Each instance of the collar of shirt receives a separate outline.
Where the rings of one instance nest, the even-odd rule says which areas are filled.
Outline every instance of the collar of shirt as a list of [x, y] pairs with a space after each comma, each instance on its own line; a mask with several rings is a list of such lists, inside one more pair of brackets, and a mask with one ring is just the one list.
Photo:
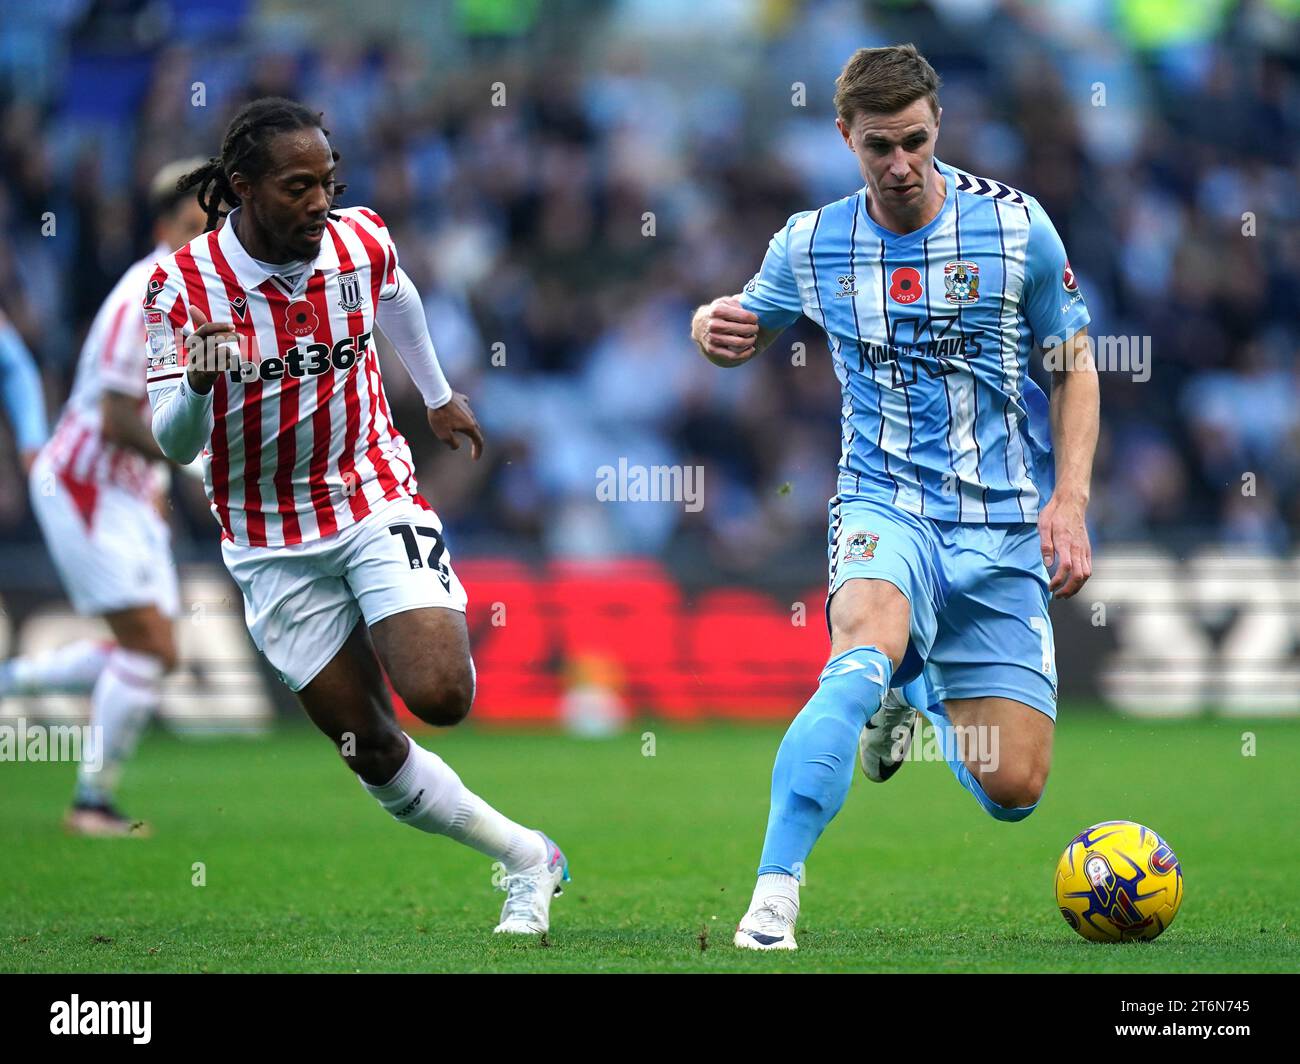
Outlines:
[[[279, 275], [251, 257], [240, 242], [235, 231], [235, 224], [241, 207], [236, 207], [227, 216], [217, 235], [218, 244], [240, 286], [247, 291], [253, 291], [270, 278]], [[331, 223], [327, 222], [318, 253], [302, 272], [294, 289], [294, 297], [298, 298], [305, 289], [313, 272], [335, 269], [339, 266], [339, 259], [333, 236]]]
[[309, 263], [304, 260], [296, 260], [282, 264], [274, 264], [253, 258], [253, 262], [268, 274], [278, 277], [292, 288], [297, 286], [302, 274], [309, 269]]

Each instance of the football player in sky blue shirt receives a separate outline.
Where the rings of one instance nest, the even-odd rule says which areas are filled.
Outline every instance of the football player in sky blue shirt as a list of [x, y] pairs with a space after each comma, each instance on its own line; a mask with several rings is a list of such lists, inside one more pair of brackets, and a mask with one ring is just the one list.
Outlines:
[[37, 453], [48, 437], [48, 426], [40, 375], [32, 355], [11, 322], [0, 311], [0, 392], [20, 456], [24, 472], [29, 472]]
[[[1058, 234], [1039, 203], [1016, 188], [954, 168], [935, 157], [941, 115], [935, 71], [911, 45], [858, 50], [837, 80], [837, 127], [859, 163], [866, 186], [841, 200], [794, 216], [773, 237], [759, 272], [741, 293], [698, 308], [691, 335], [708, 359], [725, 368], [745, 363], [802, 315], [824, 329], [843, 396], [837, 494], [830, 500], [828, 624], [833, 646], [816, 691], [785, 734], [773, 770], [770, 813], [756, 890], [734, 938], [737, 947], [794, 950], [800, 883], [810, 850], [848, 796], [855, 748], [868, 777], [882, 783], [901, 767], [915, 733], [918, 708], [931, 720], [954, 775], [993, 817], [1014, 822], [1030, 814], [1040, 798], [1049, 769], [1056, 709], [1056, 676], [1048, 599], [1076, 594], [1092, 570], [1085, 514], [1098, 427], [1098, 383], [1086, 332], [1089, 316]], [[1034, 348], [1041, 348], [1052, 377], [1050, 402], [1027, 373]]]

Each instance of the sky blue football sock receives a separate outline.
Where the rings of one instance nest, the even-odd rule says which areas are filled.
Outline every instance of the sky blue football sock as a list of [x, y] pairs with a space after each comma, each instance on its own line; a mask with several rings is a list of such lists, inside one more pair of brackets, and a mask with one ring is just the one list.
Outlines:
[[921, 709], [935, 729], [940, 748], [950, 769], [958, 781], [977, 801], [986, 812], [996, 819], [1007, 822], [1015, 822], [1025, 819], [1034, 811], [1038, 802], [1022, 807], [1002, 807], [991, 799], [959, 755], [956, 733], [941, 703], [933, 697], [923, 675], [903, 687], [904, 697], [908, 704]]
[[851, 784], [859, 736], [868, 719], [879, 707], [893, 670], [889, 657], [873, 646], [854, 648], [832, 658], [822, 672], [816, 692], [793, 721], [778, 750], [772, 778], [770, 812], [759, 874], [782, 873], [800, 877], [805, 861], [822, 832], [843, 805]]
[[932, 697], [931, 690], [926, 680], [924, 670], [918, 676], [904, 685], [900, 689], [903, 699], [909, 706], [922, 711], [927, 711], [933, 702], [938, 701]]

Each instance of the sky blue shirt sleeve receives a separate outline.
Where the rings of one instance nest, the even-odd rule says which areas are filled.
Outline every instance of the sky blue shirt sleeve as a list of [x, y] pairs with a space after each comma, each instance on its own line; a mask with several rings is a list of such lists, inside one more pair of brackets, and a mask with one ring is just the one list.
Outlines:
[[804, 312], [798, 285], [789, 258], [789, 239], [792, 226], [809, 211], [791, 216], [785, 227], [773, 234], [760, 270], [741, 292], [740, 301], [743, 307], [757, 315], [761, 328], [779, 331], [791, 326]]
[[1026, 316], [1037, 343], [1044, 347], [1050, 347], [1060, 343], [1089, 324], [1090, 316], [1084, 299], [1068, 261], [1064, 246], [1051, 220], [1035, 199], [1029, 201], [1030, 225], [1027, 248], [1026, 279], [1022, 300]]
[[19, 449], [24, 452], [37, 449], [47, 440], [48, 432], [44, 394], [39, 373], [32, 355], [11, 323], [0, 319], [0, 390]]

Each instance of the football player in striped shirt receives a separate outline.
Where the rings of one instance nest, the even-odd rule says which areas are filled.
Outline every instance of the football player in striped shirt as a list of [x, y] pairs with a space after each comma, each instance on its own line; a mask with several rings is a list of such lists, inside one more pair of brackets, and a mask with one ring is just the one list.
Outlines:
[[[971, 175], [935, 158], [940, 119], [937, 74], [914, 47], [859, 49], [836, 81], [837, 129], [859, 163], [866, 186], [841, 200], [795, 216], [773, 237], [760, 271], [738, 296], [722, 298], [696, 311], [691, 335], [717, 366], [739, 366], [803, 314], [825, 331], [844, 399], [837, 493], [830, 502], [828, 623], [832, 650], [816, 691], [781, 741], [772, 777], [770, 813], [756, 889], [734, 939], [744, 949], [794, 949], [801, 872], [816, 841], [848, 796], [855, 746], [869, 778], [885, 781], [900, 767], [915, 730], [917, 708], [931, 718], [953, 773], [989, 814], [1012, 822], [1030, 815], [1042, 793], [1051, 758], [1057, 685], [1048, 600], [1075, 594], [1089, 575], [1091, 562], [1085, 515], [1098, 423], [1098, 384], [1086, 334], [1089, 317], [1055, 228], [1035, 199], [1002, 183]], [[1033, 349], [1042, 347], [1052, 378], [1050, 402], [1026, 372]], [[990, 740], [957, 749], [955, 729]]]
[[155, 437], [169, 458], [186, 463], [202, 452], [211, 509], [220, 527], [224, 562], [244, 595], [247, 624], [256, 644], [370, 793], [398, 821], [466, 844], [500, 862], [507, 895], [497, 932], [535, 934], [547, 931], [551, 899], [567, 876], [567, 859], [545, 834], [519, 826], [474, 794], [439, 756], [410, 739], [397, 724], [380, 664], [409, 709], [426, 723], [450, 727], [468, 715], [476, 686], [465, 618], [466, 594], [452, 567], [440, 520], [418, 491], [410, 449], [394, 424], [384, 389], [373, 335], [382, 329], [425, 399], [429, 430], [454, 450], [464, 435], [478, 459], [484, 439], [465, 396], [452, 391], [438, 364], [417, 290], [399, 265], [397, 250], [382, 217], [364, 207], [337, 208], [336, 160], [320, 115], [290, 100], [266, 98], [247, 104], [231, 121], [218, 156], [185, 179], [208, 214], [208, 232], [156, 264], [143, 295], [150, 349], [148, 384]]
[[164, 457], [150, 433], [145, 384], [145, 333], [139, 318], [139, 295], [157, 260], [202, 232], [205, 216], [191, 197], [177, 192], [177, 180], [195, 164], [191, 159], [163, 167], [151, 184], [150, 204], [157, 247], [125, 272], [98, 310], [81, 349], [72, 390], [51, 438], [38, 455], [29, 476], [32, 507], [73, 608], [81, 615], [103, 617], [111, 631], [112, 640], [82, 640], [40, 655], [14, 659], [0, 670], [0, 694], [90, 693], [90, 725], [98, 730], [104, 756], [80, 762], [72, 805], [63, 822], [70, 833], [95, 836], [146, 835], [149, 827], [122, 814], [114, 799], [122, 768], [134, 751], [140, 734], [160, 702], [164, 677], [177, 663], [173, 625], [180, 606], [168, 525], [159, 507], [169, 479]]

